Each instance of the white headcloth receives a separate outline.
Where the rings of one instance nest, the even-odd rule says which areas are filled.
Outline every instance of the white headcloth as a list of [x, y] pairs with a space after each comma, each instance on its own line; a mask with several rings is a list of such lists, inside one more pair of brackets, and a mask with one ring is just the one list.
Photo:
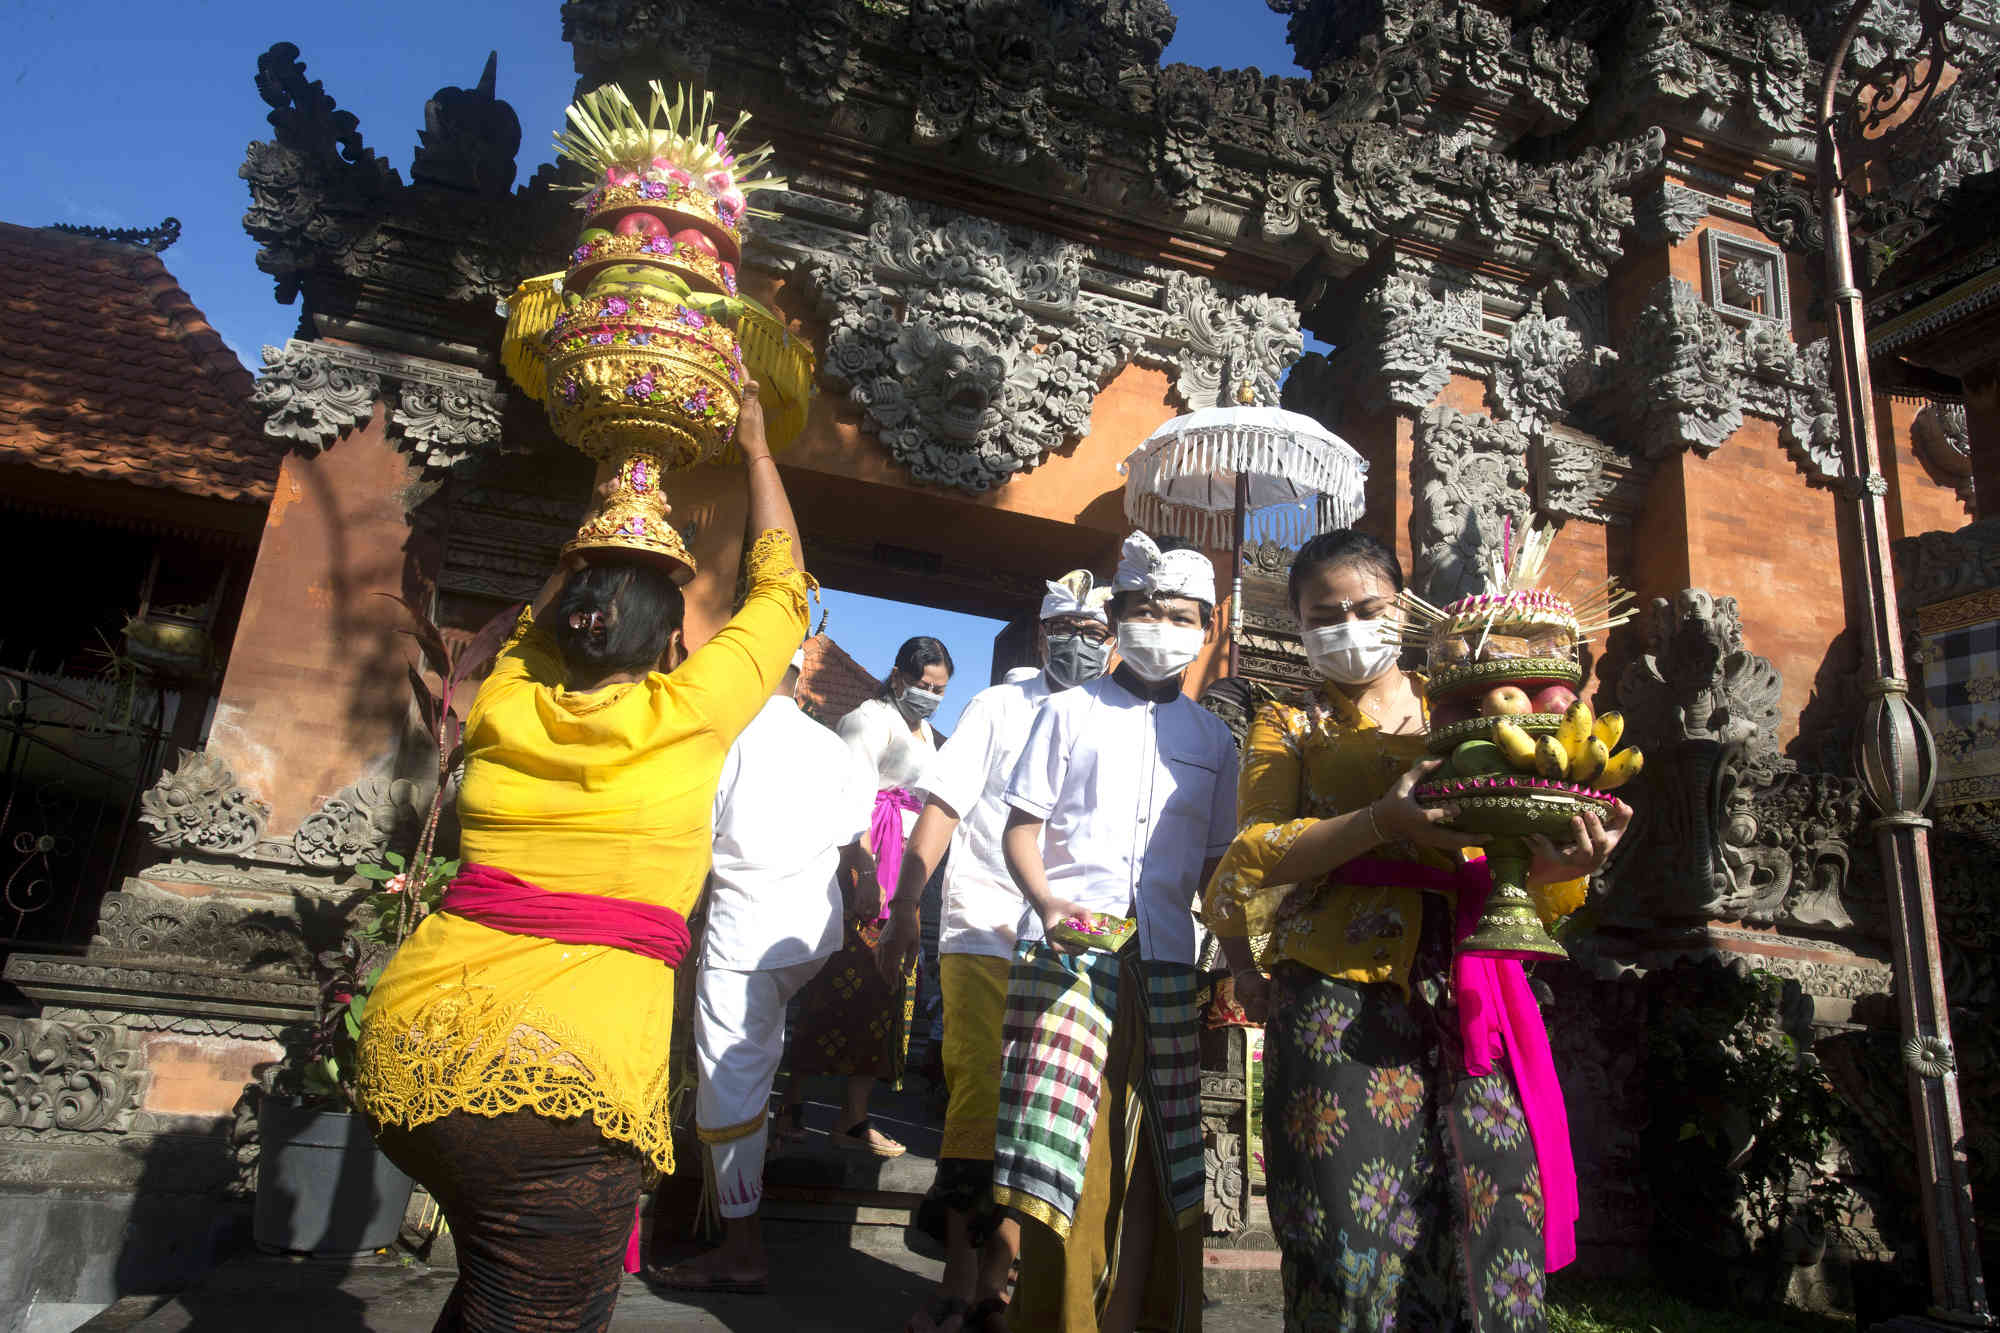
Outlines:
[[1142, 531], [1135, 531], [1125, 539], [1114, 581], [1116, 591], [1136, 591], [1144, 594], [1193, 598], [1213, 607], [1216, 601], [1216, 583], [1213, 565], [1207, 557], [1196, 551], [1183, 549], [1163, 553], [1151, 538]]
[[804, 661], [803, 644], [799, 649], [795, 651], [790, 660], [789, 665], [790, 669], [803, 671]]
[[1106, 623], [1105, 604], [1108, 600], [1110, 590], [1097, 588], [1094, 577], [1089, 570], [1073, 570], [1059, 581], [1046, 581], [1047, 592], [1041, 605], [1040, 619], [1046, 620], [1062, 616], [1074, 616]]

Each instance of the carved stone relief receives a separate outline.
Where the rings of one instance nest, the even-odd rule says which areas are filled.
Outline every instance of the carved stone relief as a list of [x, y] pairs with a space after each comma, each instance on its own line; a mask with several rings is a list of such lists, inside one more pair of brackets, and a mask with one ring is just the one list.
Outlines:
[[1610, 524], [1628, 524], [1643, 501], [1644, 477], [1632, 467], [1632, 460], [1598, 437], [1567, 426], [1549, 425], [1540, 433], [1531, 450], [1537, 508], [1545, 515], [1577, 518]]
[[130, 1128], [152, 1076], [143, 1066], [143, 1054], [129, 1032], [119, 1027], [0, 1015], [0, 1128], [42, 1130], [122, 1132]]
[[1918, 457], [1933, 480], [1952, 487], [1971, 513], [1976, 498], [1965, 407], [1963, 403], [1932, 401], [1920, 410], [1910, 426], [1911, 441]]
[[1228, 390], [1247, 386], [1260, 401], [1275, 401], [1278, 379], [1301, 346], [1294, 307], [1280, 298], [1223, 286], [1185, 273], [1140, 265], [1108, 252], [880, 192], [869, 193], [865, 210], [838, 228], [824, 225], [840, 215], [829, 204], [794, 192], [786, 216], [765, 228], [759, 241], [797, 273], [827, 328], [820, 366], [827, 378], [843, 386], [892, 455], [920, 480], [977, 492], [1032, 468], [1086, 433], [1096, 393], [1117, 369], [1133, 361], [1170, 368], [1183, 403], [1210, 405]]
[[139, 822], [151, 829], [151, 842], [164, 849], [186, 848], [213, 853], [241, 853], [255, 846], [271, 813], [268, 806], [239, 784], [227, 763], [208, 753], [183, 750], [176, 768], [163, 774], [156, 784], [141, 796]]
[[1781, 442], [1810, 483], [1826, 486], [1842, 473], [1834, 403], [1828, 382], [1827, 343], [1823, 337], [1801, 350], [1783, 325], [1771, 319], [1752, 319], [1741, 330], [1729, 323], [1689, 285], [1671, 277], [1658, 286], [1635, 322], [1621, 364], [1626, 395], [1622, 417], [1641, 456], [1655, 460], [1683, 448], [1711, 454], [1739, 429], [1746, 409], [1779, 422]]
[[1477, 292], [1447, 285], [1441, 293], [1434, 290], [1428, 274], [1421, 270], [1395, 270], [1367, 296], [1363, 302], [1369, 354], [1374, 360], [1383, 391], [1391, 403], [1417, 412], [1428, 408], [1449, 379], [1452, 369], [1452, 341], [1477, 337], [1481, 329], [1481, 302]]
[[503, 395], [498, 385], [483, 376], [424, 359], [292, 339], [283, 348], [265, 347], [263, 369], [253, 394], [252, 405], [264, 416], [266, 435], [319, 449], [329, 447], [343, 432], [370, 419], [377, 400], [394, 394], [389, 416], [396, 435], [427, 469], [444, 470], [500, 442]]
[[[1792, 792], [1759, 810], [1759, 794], [1788, 770], [1776, 743], [1782, 678], [1769, 661], [1746, 650], [1735, 599], [1686, 588], [1671, 602], [1657, 598], [1642, 622], [1645, 652], [1627, 665], [1618, 682], [1617, 704], [1627, 717], [1627, 736], [1648, 754], [1638, 802], [1647, 812], [1613, 867], [1620, 892], [1632, 895], [1625, 905], [1660, 918], [1774, 920], [1795, 892], [1816, 895], [1823, 876], [1810, 850], [1805, 816], [1787, 820], [1785, 801], [1804, 809], [1804, 795]], [[1816, 896], [1808, 911], [1829, 916], [1824, 899]], [[1794, 865], [1795, 850], [1806, 864]]]
[[1434, 604], [1444, 605], [1460, 597], [1484, 591], [1483, 560], [1486, 552], [1500, 547], [1506, 522], [1522, 532], [1532, 517], [1527, 437], [1510, 423], [1438, 405], [1425, 411], [1418, 422], [1413, 484], [1417, 488], [1410, 533], [1415, 556], [1411, 584]]
[[139, 879], [127, 879], [122, 889], [105, 895], [100, 906], [97, 927], [91, 941], [92, 957], [107, 954], [145, 955], [150, 959], [187, 958], [253, 972], [269, 970], [303, 972], [311, 960], [299, 918], [292, 912], [257, 900], [217, 893], [196, 897], [156, 889]]
[[345, 787], [299, 824], [292, 841], [301, 864], [320, 869], [343, 869], [378, 860], [392, 845], [415, 833], [423, 818], [416, 785], [406, 780], [371, 777]]

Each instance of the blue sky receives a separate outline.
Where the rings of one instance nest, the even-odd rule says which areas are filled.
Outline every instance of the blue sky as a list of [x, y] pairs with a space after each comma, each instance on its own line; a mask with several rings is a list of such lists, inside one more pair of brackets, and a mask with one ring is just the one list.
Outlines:
[[[523, 123], [520, 180], [553, 155], [548, 146], [575, 85], [569, 50], [562, 41], [559, 0], [412, 0], [280, 5], [264, 0], [16, 1], [0, 8], [6, 31], [0, 61], [0, 220], [31, 226], [60, 223], [142, 228], [176, 215], [185, 230], [164, 261], [249, 368], [257, 369], [261, 345], [281, 343], [296, 327], [297, 306], [278, 306], [240, 221], [249, 197], [236, 172], [249, 141], [267, 136], [266, 111], [253, 83], [257, 56], [279, 40], [298, 45], [310, 79], [320, 79], [341, 108], [357, 115], [365, 143], [406, 176], [426, 100], [439, 86], [474, 84], [489, 50], [498, 50], [498, 94], [512, 104]], [[940, 718], [948, 730], [962, 704], [987, 677], [994, 623], [850, 597], [839, 602], [829, 631], [871, 670], [881, 674], [896, 645], [911, 633], [935, 633], [950, 645], [961, 671]], [[1178, 0], [1180, 23], [1165, 60], [1293, 72], [1282, 19], [1258, 0]]]

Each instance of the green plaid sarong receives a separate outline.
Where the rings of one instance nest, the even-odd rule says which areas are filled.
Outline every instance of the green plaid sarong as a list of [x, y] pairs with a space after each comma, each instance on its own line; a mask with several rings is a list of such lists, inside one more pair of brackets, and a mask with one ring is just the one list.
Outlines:
[[[1135, 1116], [1141, 1108], [1164, 1177], [1163, 1194], [1178, 1227], [1200, 1214], [1205, 1182], [1199, 1118], [1199, 1041], [1198, 974], [1190, 966], [1140, 961], [1136, 940], [1116, 955], [1095, 951], [1071, 956], [1041, 940], [1019, 946], [1010, 974], [994, 1167], [996, 1202], [1041, 1221], [1066, 1238], [1083, 1186], [1087, 1154], [1115, 1042], [1138, 1041], [1140, 1095], [1129, 1102]], [[1120, 989], [1144, 979], [1143, 1034], [1114, 1033]]]

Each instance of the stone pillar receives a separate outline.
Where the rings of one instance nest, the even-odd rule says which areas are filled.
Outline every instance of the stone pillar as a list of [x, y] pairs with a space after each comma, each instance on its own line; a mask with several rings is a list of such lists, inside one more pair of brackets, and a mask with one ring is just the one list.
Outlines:
[[1963, 382], [1966, 394], [1965, 424], [1970, 457], [1975, 519], [2000, 518], [2000, 364], [1988, 364], [1965, 376]]

